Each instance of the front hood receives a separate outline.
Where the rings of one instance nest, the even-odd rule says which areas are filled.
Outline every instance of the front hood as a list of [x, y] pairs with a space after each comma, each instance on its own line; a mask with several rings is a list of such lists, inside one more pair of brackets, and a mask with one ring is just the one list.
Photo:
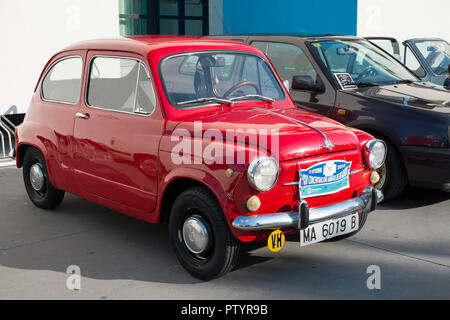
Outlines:
[[450, 91], [441, 86], [435, 85], [430, 83], [418, 82], [408, 84], [388, 85], [374, 87], [358, 88], [355, 93], [368, 97], [388, 102], [393, 103], [430, 110], [437, 112], [449, 114], [450, 112]]
[[[251, 107], [232, 107], [228, 110], [207, 113], [183, 120], [176, 126], [176, 130], [182, 129], [189, 131], [191, 136], [204, 137], [205, 131], [214, 132], [220, 132], [224, 140], [250, 144], [259, 146], [268, 150], [280, 161], [288, 160], [326, 153], [359, 148], [358, 138], [353, 132], [344, 126], [328, 118], [306, 111], [295, 108], [278, 107], [274, 108], [257, 108]], [[325, 147], [325, 140], [321, 132], [334, 144], [330, 150]], [[267, 139], [263, 138], [267, 131]], [[302, 124], [296, 121], [305, 122]]]

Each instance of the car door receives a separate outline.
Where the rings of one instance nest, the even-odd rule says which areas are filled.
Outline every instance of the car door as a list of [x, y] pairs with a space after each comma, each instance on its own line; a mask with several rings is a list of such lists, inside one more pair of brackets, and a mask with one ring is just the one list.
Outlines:
[[75, 149], [74, 154], [74, 168], [76, 181], [81, 192], [101, 197], [144, 212], [152, 212], [156, 205], [158, 164], [158, 150], [163, 128], [163, 120], [156, 96], [151, 75], [145, 62], [135, 55], [95, 51], [89, 51], [87, 56], [85, 98], [75, 119], [74, 134]]
[[[274, 66], [281, 78], [285, 86], [288, 90], [297, 107], [327, 116], [333, 115], [335, 96], [335, 90], [328, 82], [317, 66], [311, 62], [311, 58], [307, 52], [307, 48], [302, 45], [298, 39], [288, 37], [280, 39], [273, 39], [270, 37], [255, 37], [249, 38], [249, 44], [259, 49], [266, 54]], [[322, 92], [311, 91], [292, 88], [293, 80], [294, 76], [300, 76], [305, 77], [315, 84], [323, 88]]]
[[47, 148], [47, 155], [46, 159], [49, 170], [55, 179], [51, 182], [58, 188], [71, 192], [73, 191], [72, 156], [72, 143], [74, 124], [74, 119], [82, 99], [81, 91], [83, 70], [86, 57], [86, 51], [82, 50], [77, 50], [73, 51], [67, 51], [58, 55], [51, 61], [44, 74], [36, 96], [40, 97], [33, 100], [36, 108], [29, 110], [39, 110], [34, 116], [39, 119], [39, 123], [44, 124], [46, 133], [39, 137]]

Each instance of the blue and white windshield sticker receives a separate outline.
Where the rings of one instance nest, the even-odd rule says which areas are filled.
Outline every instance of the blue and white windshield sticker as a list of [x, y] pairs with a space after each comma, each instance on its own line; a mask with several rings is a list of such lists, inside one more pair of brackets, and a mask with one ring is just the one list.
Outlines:
[[301, 179], [301, 198], [313, 197], [330, 194], [349, 188], [349, 174], [352, 161], [348, 162], [339, 160], [327, 161], [321, 162], [301, 171], [302, 174]]

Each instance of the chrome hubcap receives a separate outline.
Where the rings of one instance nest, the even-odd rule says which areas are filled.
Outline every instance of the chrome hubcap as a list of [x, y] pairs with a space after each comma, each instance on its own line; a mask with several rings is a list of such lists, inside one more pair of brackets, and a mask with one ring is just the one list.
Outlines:
[[38, 163], [36, 163], [31, 166], [30, 171], [30, 181], [32, 186], [35, 191], [40, 191], [44, 188], [45, 180], [41, 165]]
[[182, 231], [183, 235], [183, 239], [186, 246], [192, 253], [196, 254], [200, 254], [206, 251], [208, 248], [210, 240], [209, 237], [209, 233], [206, 221], [201, 217], [197, 215], [194, 215], [185, 220]]

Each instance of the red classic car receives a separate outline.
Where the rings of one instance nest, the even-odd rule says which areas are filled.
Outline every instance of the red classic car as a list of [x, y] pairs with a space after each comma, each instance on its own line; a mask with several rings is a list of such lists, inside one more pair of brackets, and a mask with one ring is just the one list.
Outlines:
[[329, 239], [343, 239], [359, 231], [384, 194], [372, 187], [379, 177], [375, 170], [383, 164], [386, 154], [385, 144], [364, 132], [346, 127], [325, 117], [296, 108], [268, 59], [256, 48], [237, 42], [196, 37], [146, 36], [88, 41], [72, 45], [53, 56], [42, 72], [24, 122], [16, 132], [17, 146], [15, 151], [18, 168], [22, 167], [25, 186], [31, 201], [40, 208], [53, 209], [61, 203], [66, 191], [142, 220], [153, 223], [167, 222], [172, 243], [180, 263], [193, 275], [203, 279], [211, 279], [230, 271], [236, 264], [241, 242], [264, 241], [272, 231], [300, 232], [300, 244], [305, 245]]

